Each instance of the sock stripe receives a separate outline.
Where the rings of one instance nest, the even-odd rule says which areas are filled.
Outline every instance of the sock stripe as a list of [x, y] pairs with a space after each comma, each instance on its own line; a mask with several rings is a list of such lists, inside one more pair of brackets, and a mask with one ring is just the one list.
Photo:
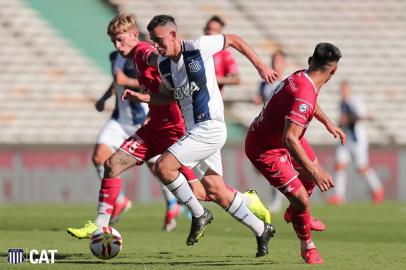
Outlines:
[[234, 213], [231, 214], [234, 215], [237, 211], [238, 213], [238, 211], [241, 207], [243, 203], [243, 202], [242, 200], [240, 204], [236, 210], [235, 212], [234, 210]]
[[173, 189], [171, 189], [167, 188], [172, 192], [173, 192], [179, 189], [185, 182], [182, 182], [180, 185]]

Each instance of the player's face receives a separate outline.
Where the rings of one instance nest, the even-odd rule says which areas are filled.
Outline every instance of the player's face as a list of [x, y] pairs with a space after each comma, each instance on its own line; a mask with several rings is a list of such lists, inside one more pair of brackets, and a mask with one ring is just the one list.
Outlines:
[[210, 21], [206, 26], [204, 30], [204, 33], [207, 35], [214, 35], [221, 34], [222, 32], [222, 28], [221, 24], [215, 21]]
[[129, 32], [125, 32], [114, 35], [111, 36], [111, 40], [113, 43], [115, 47], [120, 54], [125, 57], [128, 57], [133, 49], [137, 44], [138, 38], [138, 33], [135, 31], [131, 31]]
[[163, 56], [169, 57], [174, 55], [175, 53], [175, 46], [174, 46], [176, 38], [176, 33], [175, 31], [171, 31], [168, 27], [162, 26], [158, 26], [150, 32], [150, 36], [155, 48], [157, 49], [158, 53], [162, 55]]

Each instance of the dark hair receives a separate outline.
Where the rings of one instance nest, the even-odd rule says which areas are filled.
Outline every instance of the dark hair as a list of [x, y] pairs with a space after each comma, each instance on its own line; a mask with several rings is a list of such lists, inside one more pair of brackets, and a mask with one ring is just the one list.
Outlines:
[[338, 62], [342, 55], [339, 49], [339, 48], [332, 44], [328, 43], [319, 43], [315, 48], [313, 55], [311, 58], [311, 61], [315, 68], [322, 68], [326, 66], [330, 63], [333, 62]]
[[176, 25], [174, 17], [173, 17], [169, 15], [157, 15], [152, 18], [147, 27], [147, 30], [150, 32], [154, 29], [159, 26], [163, 26], [169, 23], [172, 23]]
[[208, 24], [213, 21], [214, 22], [216, 22], [220, 24], [222, 28], [223, 27], [226, 25], [224, 21], [220, 16], [216, 15], [212, 16], [207, 22], [207, 24]]

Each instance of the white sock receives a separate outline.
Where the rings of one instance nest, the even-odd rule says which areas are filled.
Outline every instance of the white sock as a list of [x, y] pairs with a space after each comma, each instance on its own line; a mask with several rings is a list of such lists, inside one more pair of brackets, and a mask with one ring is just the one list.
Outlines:
[[95, 221], [96, 226], [100, 228], [101, 227], [108, 227], [111, 215], [107, 213], [106, 209], [112, 208], [114, 207], [106, 203], [100, 203], [99, 201], [98, 209]]
[[95, 167], [100, 180], [102, 180], [104, 177], [104, 165], [96, 165]]
[[311, 249], [316, 248], [316, 247], [313, 241], [311, 239], [309, 240], [300, 240], [301, 244], [301, 251], [307, 250]]
[[247, 226], [254, 232], [256, 236], [260, 236], [263, 234], [264, 230], [264, 223], [253, 214], [249, 209], [244, 201], [245, 201], [244, 197], [246, 197], [241, 194], [242, 193], [236, 192], [234, 199], [226, 211], [230, 214], [236, 219]]
[[199, 217], [203, 215], [204, 213], [204, 209], [193, 193], [186, 179], [182, 173], [179, 173], [178, 177], [172, 182], [171, 183], [166, 185], [166, 186], [179, 201], [186, 205], [191, 212], [194, 217]]
[[366, 181], [370, 187], [372, 191], [375, 191], [380, 189], [381, 187], [382, 189], [382, 184], [374, 170], [375, 169], [369, 168], [364, 176], [364, 177]]
[[336, 171], [335, 176], [333, 179], [335, 182], [335, 195], [336, 195], [343, 199], [345, 198], [347, 182], [347, 174], [345, 170], [338, 170], [340, 171]]

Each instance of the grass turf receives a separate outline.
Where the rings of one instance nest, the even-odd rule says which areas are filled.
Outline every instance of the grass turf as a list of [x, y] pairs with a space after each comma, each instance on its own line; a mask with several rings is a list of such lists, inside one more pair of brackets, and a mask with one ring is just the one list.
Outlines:
[[[270, 241], [270, 254], [264, 258], [258, 259], [254, 258], [256, 249], [255, 239], [249, 230], [234, 220], [220, 208], [211, 204], [206, 205], [214, 212], [215, 220], [206, 230], [205, 235], [198, 244], [191, 247], [184, 245], [189, 230], [190, 222], [183, 215], [179, 221], [179, 225], [176, 231], [167, 233], [161, 231], [164, 206], [160, 204], [134, 206], [115, 227], [123, 235], [123, 249], [117, 257], [109, 261], [102, 261], [92, 256], [88, 247], [88, 240], [76, 240], [65, 232], [67, 226], [81, 226], [85, 221], [94, 217], [94, 206], [63, 205], [0, 205], [0, 269], [133, 269], [295, 269], [404, 269], [406, 265], [406, 204], [387, 203], [378, 206], [367, 204], [352, 204], [339, 207], [320, 205], [313, 206], [313, 214], [323, 220], [327, 227], [326, 232], [313, 232], [313, 238], [325, 261], [324, 266], [306, 266], [300, 258], [298, 241], [290, 225], [283, 222], [281, 213], [272, 216], [277, 230], [276, 237]], [[6, 260], [8, 248], [22, 248], [27, 251], [34, 249], [58, 249], [55, 265], [32, 265], [27, 261], [21, 265], [9, 265]]]

